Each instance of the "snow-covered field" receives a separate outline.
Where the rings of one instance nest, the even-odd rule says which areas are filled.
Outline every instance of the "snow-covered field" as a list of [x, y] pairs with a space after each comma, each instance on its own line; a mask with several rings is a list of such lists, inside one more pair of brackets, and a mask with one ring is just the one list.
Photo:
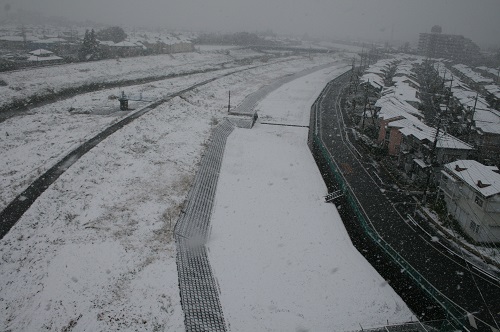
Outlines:
[[[250, 93], [280, 77], [335, 60], [333, 55], [315, 57], [313, 61], [307, 58], [291, 58], [285, 62], [275, 63], [218, 79], [161, 105], [105, 140], [69, 168], [33, 205], [10, 232], [0, 242], [0, 330], [25, 331], [56, 330], [90, 331], [143, 330], [183, 330], [183, 316], [180, 304], [172, 229], [187, 193], [211, 130], [225, 114], [227, 91], [231, 90], [232, 105], [237, 105]], [[2, 139], [0, 145], [2, 208], [34, 178], [79, 144], [128, 113], [117, 112], [116, 100], [108, 100], [107, 96], [118, 93], [117, 89], [86, 94], [31, 110], [29, 114], [12, 118], [0, 123]], [[206, 73], [176, 79], [159, 81], [127, 88], [130, 93], [143, 92], [144, 97], [159, 98], [214, 76], [218, 73]], [[322, 85], [309, 87], [320, 92]], [[67, 112], [71, 106], [77, 111]]]
[[[384, 324], [409, 321], [415, 318], [402, 300], [361, 255], [354, 248], [334, 205], [324, 203], [326, 188], [307, 145], [307, 128], [258, 124], [252, 130], [236, 129], [228, 138], [217, 190], [212, 222], [209, 257], [221, 291], [220, 297], [226, 320], [232, 331], [350, 331]], [[293, 81], [272, 93], [258, 105], [260, 121], [277, 124], [308, 125], [310, 106], [326, 83], [341, 72], [340, 68], [330, 68]]]
[[[85, 94], [33, 109], [23, 116], [14, 117], [1, 123], [0, 139], [0, 210], [4, 208], [35, 179], [83, 142], [94, 136], [108, 126], [127, 116], [131, 112], [120, 112], [118, 101], [108, 97], [120, 95], [120, 89], [109, 89]], [[233, 104], [242, 100], [245, 96], [261, 86], [270, 83], [273, 79], [298, 71], [302, 68], [312, 67], [334, 60], [330, 57], [319, 57], [313, 62], [299, 58], [290, 58], [274, 63], [265, 64], [261, 67], [235, 74], [225, 79], [228, 83], [224, 91], [213, 90], [211, 95], [220, 94], [221, 104], [210, 104], [210, 98], [196, 102], [203, 112], [214, 112], [214, 116], [220, 113], [226, 100], [224, 94], [231, 88]], [[127, 94], [136, 95], [142, 94], [144, 99], [153, 100], [164, 98], [195, 84], [214, 77], [237, 70], [233, 68], [218, 71], [176, 78], [123, 88]], [[129, 107], [139, 109], [148, 105], [143, 102], [130, 102]], [[184, 71], [191, 71], [198, 67], [188, 62], [184, 64]], [[213, 55], [215, 63], [220, 55]], [[88, 76], [85, 81], [91, 80]]]
[[171, 55], [161, 55], [126, 58], [54, 66], [0, 73], [0, 78], [8, 85], [0, 87], [0, 108], [17, 100], [26, 100], [26, 104], [29, 104], [29, 98], [38, 95], [44, 95], [56, 93], [68, 88], [76, 88], [94, 83], [109, 83], [172, 75], [177, 75], [197, 71], [216, 69], [224, 65], [228, 67], [234, 66], [233, 61], [247, 58], [261, 56], [265, 54], [246, 49], [236, 49], [231, 51], [230, 55], [212, 50], [202, 51], [198, 53], [182, 53]]

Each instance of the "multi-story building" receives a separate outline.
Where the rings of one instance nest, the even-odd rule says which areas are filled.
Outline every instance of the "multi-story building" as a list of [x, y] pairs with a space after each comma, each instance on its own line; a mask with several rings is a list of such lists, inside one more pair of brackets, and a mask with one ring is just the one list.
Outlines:
[[432, 58], [444, 58], [461, 62], [472, 63], [476, 62], [480, 57], [480, 48], [469, 39], [459, 35], [442, 34], [440, 27], [434, 26], [431, 33], [420, 33], [419, 37], [418, 52], [420, 55]]
[[484, 243], [500, 243], [500, 172], [497, 167], [487, 166], [473, 160], [458, 160], [445, 165], [441, 173], [440, 189], [444, 194], [444, 199], [446, 203], [448, 214], [457, 220], [464, 232], [470, 236], [474, 241]]

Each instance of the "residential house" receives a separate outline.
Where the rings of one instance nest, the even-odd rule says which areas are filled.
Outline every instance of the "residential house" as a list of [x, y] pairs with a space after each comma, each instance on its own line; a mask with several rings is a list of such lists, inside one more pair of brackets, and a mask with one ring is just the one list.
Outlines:
[[392, 95], [403, 101], [404, 101], [416, 108], [418, 108], [421, 102], [419, 90], [411, 86], [404, 83], [398, 81], [396, 85], [386, 88], [381, 92], [382, 96]]
[[473, 124], [471, 127], [471, 140], [477, 148], [479, 157], [483, 160], [488, 160], [500, 164], [500, 112], [493, 109], [487, 109], [485, 110], [475, 110], [473, 117]]
[[472, 146], [442, 131], [438, 133], [436, 129], [428, 126], [421, 122], [421, 112], [396, 96], [385, 96], [378, 100], [374, 107], [378, 109], [377, 118], [379, 132], [378, 137], [378, 143], [387, 148], [388, 155], [397, 157], [399, 166], [407, 173], [411, 180], [417, 183], [426, 180], [429, 172], [428, 167], [437, 167], [454, 160], [467, 159], [473, 150]]
[[443, 193], [447, 208], [448, 214], [457, 220], [463, 231], [475, 241], [483, 243], [500, 243], [500, 172], [497, 167], [486, 166], [474, 160], [459, 160], [446, 164], [441, 172], [440, 189]]
[[38, 49], [30, 52], [29, 51], [29, 56], [27, 60], [29, 62], [33, 65], [41, 65], [59, 63], [63, 62], [63, 58], [60, 57], [56, 55], [52, 52], [48, 50], [42, 49]]
[[484, 88], [486, 99], [490, 106], [495, 109], [500, 111], [500, 86], [498, 85], [492, 84], [490, 85], [485, 85]]

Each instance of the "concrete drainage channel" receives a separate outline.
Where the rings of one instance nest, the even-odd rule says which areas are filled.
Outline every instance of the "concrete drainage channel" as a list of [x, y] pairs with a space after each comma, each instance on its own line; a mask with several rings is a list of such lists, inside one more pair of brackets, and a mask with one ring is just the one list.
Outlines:
[[229, 120], [225, 119], [223, 123], [218, 126], [212, 135], [210, 144], [203, 157], [192, 188], [189, 193], [186, 206], [176, 224], [174, 234], [177, 247], [177, 262], [181, 302], [185, 318], [185, 325], [186, 331], [226, 331], [226, 326], [219, 298], [219, 290], [210, 266], [205, 245], [208, 239], [210, 224], [210, 220], [222, 159], [227, 138], [235, 127]]

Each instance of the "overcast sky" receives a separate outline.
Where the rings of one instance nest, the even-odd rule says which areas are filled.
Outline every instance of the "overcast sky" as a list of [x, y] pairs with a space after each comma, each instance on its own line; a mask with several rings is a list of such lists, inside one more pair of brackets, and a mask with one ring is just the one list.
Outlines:
[[461, 34], [480, 44], [489, 44], [500, 45], [500, 0], [0, 0], [2, 14], [5, 14], [5, 4], [10, 3], [12, 13], [21, 8], [39, 11], [47, 15], [63, 16], [83, 21], [87, 19], [108, 24], [136, 26], [147, 25], [162, 26], [170, 28], [213, 31], [261, 31], [270, 29], [278, 33], [285, 33], [336, 38], [350, 38], [355, 39], [361, 37], [386, 41], [395, 40], [407, 40], [413, 43], [417, 41], [419, 32], [430, 32], [431, 25], [440, 24], [444, 33]]

